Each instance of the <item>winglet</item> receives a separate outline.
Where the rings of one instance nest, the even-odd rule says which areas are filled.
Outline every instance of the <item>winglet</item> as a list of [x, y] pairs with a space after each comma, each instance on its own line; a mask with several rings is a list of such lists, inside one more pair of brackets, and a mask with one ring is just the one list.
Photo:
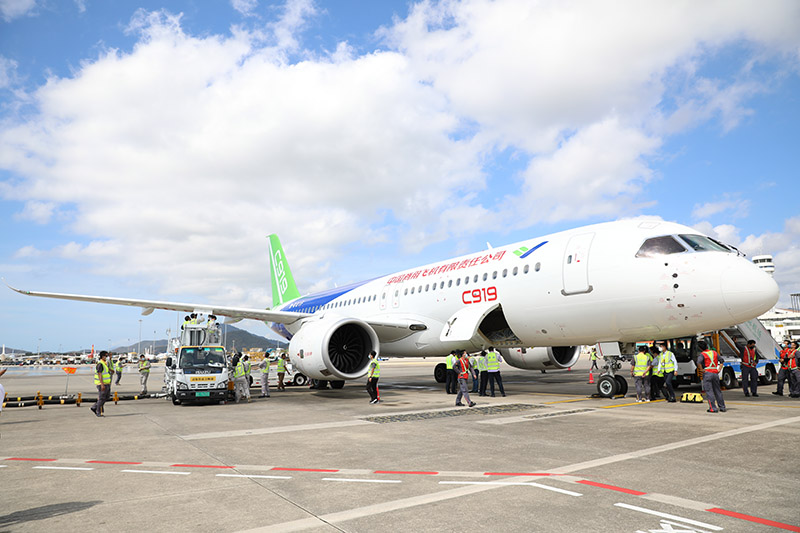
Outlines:
[[276, 234], [269, 235], [270, 259], [271, 275], [273, 298], [273, 309], [278, 306], [293, 300], [299, 298], [300, 294], [295, 283], [279, 239]]

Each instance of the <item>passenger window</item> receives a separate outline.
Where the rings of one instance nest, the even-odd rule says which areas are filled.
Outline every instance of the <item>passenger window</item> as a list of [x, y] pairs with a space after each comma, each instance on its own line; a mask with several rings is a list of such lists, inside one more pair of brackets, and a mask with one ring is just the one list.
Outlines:
[[477, 274], [474, 277], [473, 282], [477, 282], [479, 277]]
[[440, 289], [442, 289], [444, 286], [444, 281], [441, 281], [440, 285]]
[[496, 279], [497, 277], [497, 273], [498, 275], [497, 271], [494, 271], [492, 275], [492, 279]]
[[456, 281], [456, 286], [460, 286], [461, 279], [459, 277]]
[[526, 264], [523, 269], [523, 273], [527, 274], [529, 271], [529, 265]]
[[383, 293], [382, 295], [382, 299], [385, 299], [386, 297], [386, 293]]
[[407, 287], [404, 291], [404, 296], [407, 295], [408, 295], [408, 289]]
[[644, 241], [638, 252], [636, 253], [636, 257], [651, 257], [685, 252], [686, 250], [673, 236], [663, 236], [648, 239]]
[[503, 278], [507, 277], [508, 270], [506, 269], [505, 268], [502, 272], [502, 276]]
[[466, 286], [469, 282], [469, 276], [468, 276], [464, 278], [464, 282]]
[[572, 260], [572, 255], [569, 255], [567, 259], [567, 264], [571, 264]]
[[453, 280], [452, 282], [452, 280], [448, 280], [448, 288], [452, 287]]
[[518, 267], [514, 267], [512, 273], [515, 277], [518, 273]]
[[425, 292], [428, 292], [429, 288], [429, 284], [426, 284], [425, 288]]
[[422, 285], [420, 285], [418, 289], [418, 292], [421, 293], [422, 291]]
[[415, 292], [415, 287], [412, 287], [411, 290], [411, 291], [412, 296]]
[[538, 272], [539, 272], [541, 267], [541, 263], [539, 262], [537, 262], [534, 268], [535, 271]]
[[487, 281], [488, 277], [488, 273], [484, 273], [483, 276], [483, 281]]

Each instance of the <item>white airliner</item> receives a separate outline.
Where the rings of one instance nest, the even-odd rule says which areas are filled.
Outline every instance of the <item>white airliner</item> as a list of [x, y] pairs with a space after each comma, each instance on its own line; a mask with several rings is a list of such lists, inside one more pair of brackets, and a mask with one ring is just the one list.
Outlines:
[[[455, 349], [477, 350], [491, 345], [503, 350], [507, 364], [524, 369], [568, 368], [576, 362], [582, 345], [604, 342], [631, 342], [682, 337], [741, 323], [767, 311], [778, 301], [779, 289], [774, 280], [732, 248], [683, 225], [661, 221], [623, 220], [569, 230], [418, 267], [374, 279], [305, 296], [299, 295], [277, 235], [269, 236], [274, 308], [267, 310], [13, 290], [26, 295], [141, 307], [143, 315], [159, 309], [227, 316], [231, 323], [245, 318], [263, 321], [289, 341], [289, 355], [294, 366], [310, 378], [337, 381], [359, 378], [366, 373], [370, 350], [387, 357], [443, 356]], [[443, 365], [437, 365], [436, 378], [442, 379]], [[528, 350], [510, 350], [521, 347], [536, 347]]]

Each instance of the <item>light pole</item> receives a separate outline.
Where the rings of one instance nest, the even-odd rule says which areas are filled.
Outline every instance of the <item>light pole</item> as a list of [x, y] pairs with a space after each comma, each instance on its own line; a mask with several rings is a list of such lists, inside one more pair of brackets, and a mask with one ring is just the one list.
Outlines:
[[41, 338], [38, 339], [37, 348], [37, 360], [39, 359], [40, 353], [40, 348]]
[[137, 346], [137, 354], [140, 354], [141, 352], [141, 335], [142, 319], [139, 319], [139, 338]]
[[155, 347], [154, 349], [155, 344], [156, 332], [154, 329], [154, 333], [151, 350], [151, 355], [155, 355]]

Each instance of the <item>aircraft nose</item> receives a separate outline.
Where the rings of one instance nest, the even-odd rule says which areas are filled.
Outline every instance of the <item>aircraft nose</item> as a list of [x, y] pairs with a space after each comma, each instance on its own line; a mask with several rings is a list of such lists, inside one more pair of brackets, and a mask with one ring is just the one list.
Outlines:
[[772, 277], [762, 271], [757, 267], [746, 262], [742, 262], [728, 268], [723, 272], [721, 280], [721, 292], [727, 308], [735, 324], [741, 323], [756, 317], [768, 311], [777, 303], [779, 296], [779, 287]]

